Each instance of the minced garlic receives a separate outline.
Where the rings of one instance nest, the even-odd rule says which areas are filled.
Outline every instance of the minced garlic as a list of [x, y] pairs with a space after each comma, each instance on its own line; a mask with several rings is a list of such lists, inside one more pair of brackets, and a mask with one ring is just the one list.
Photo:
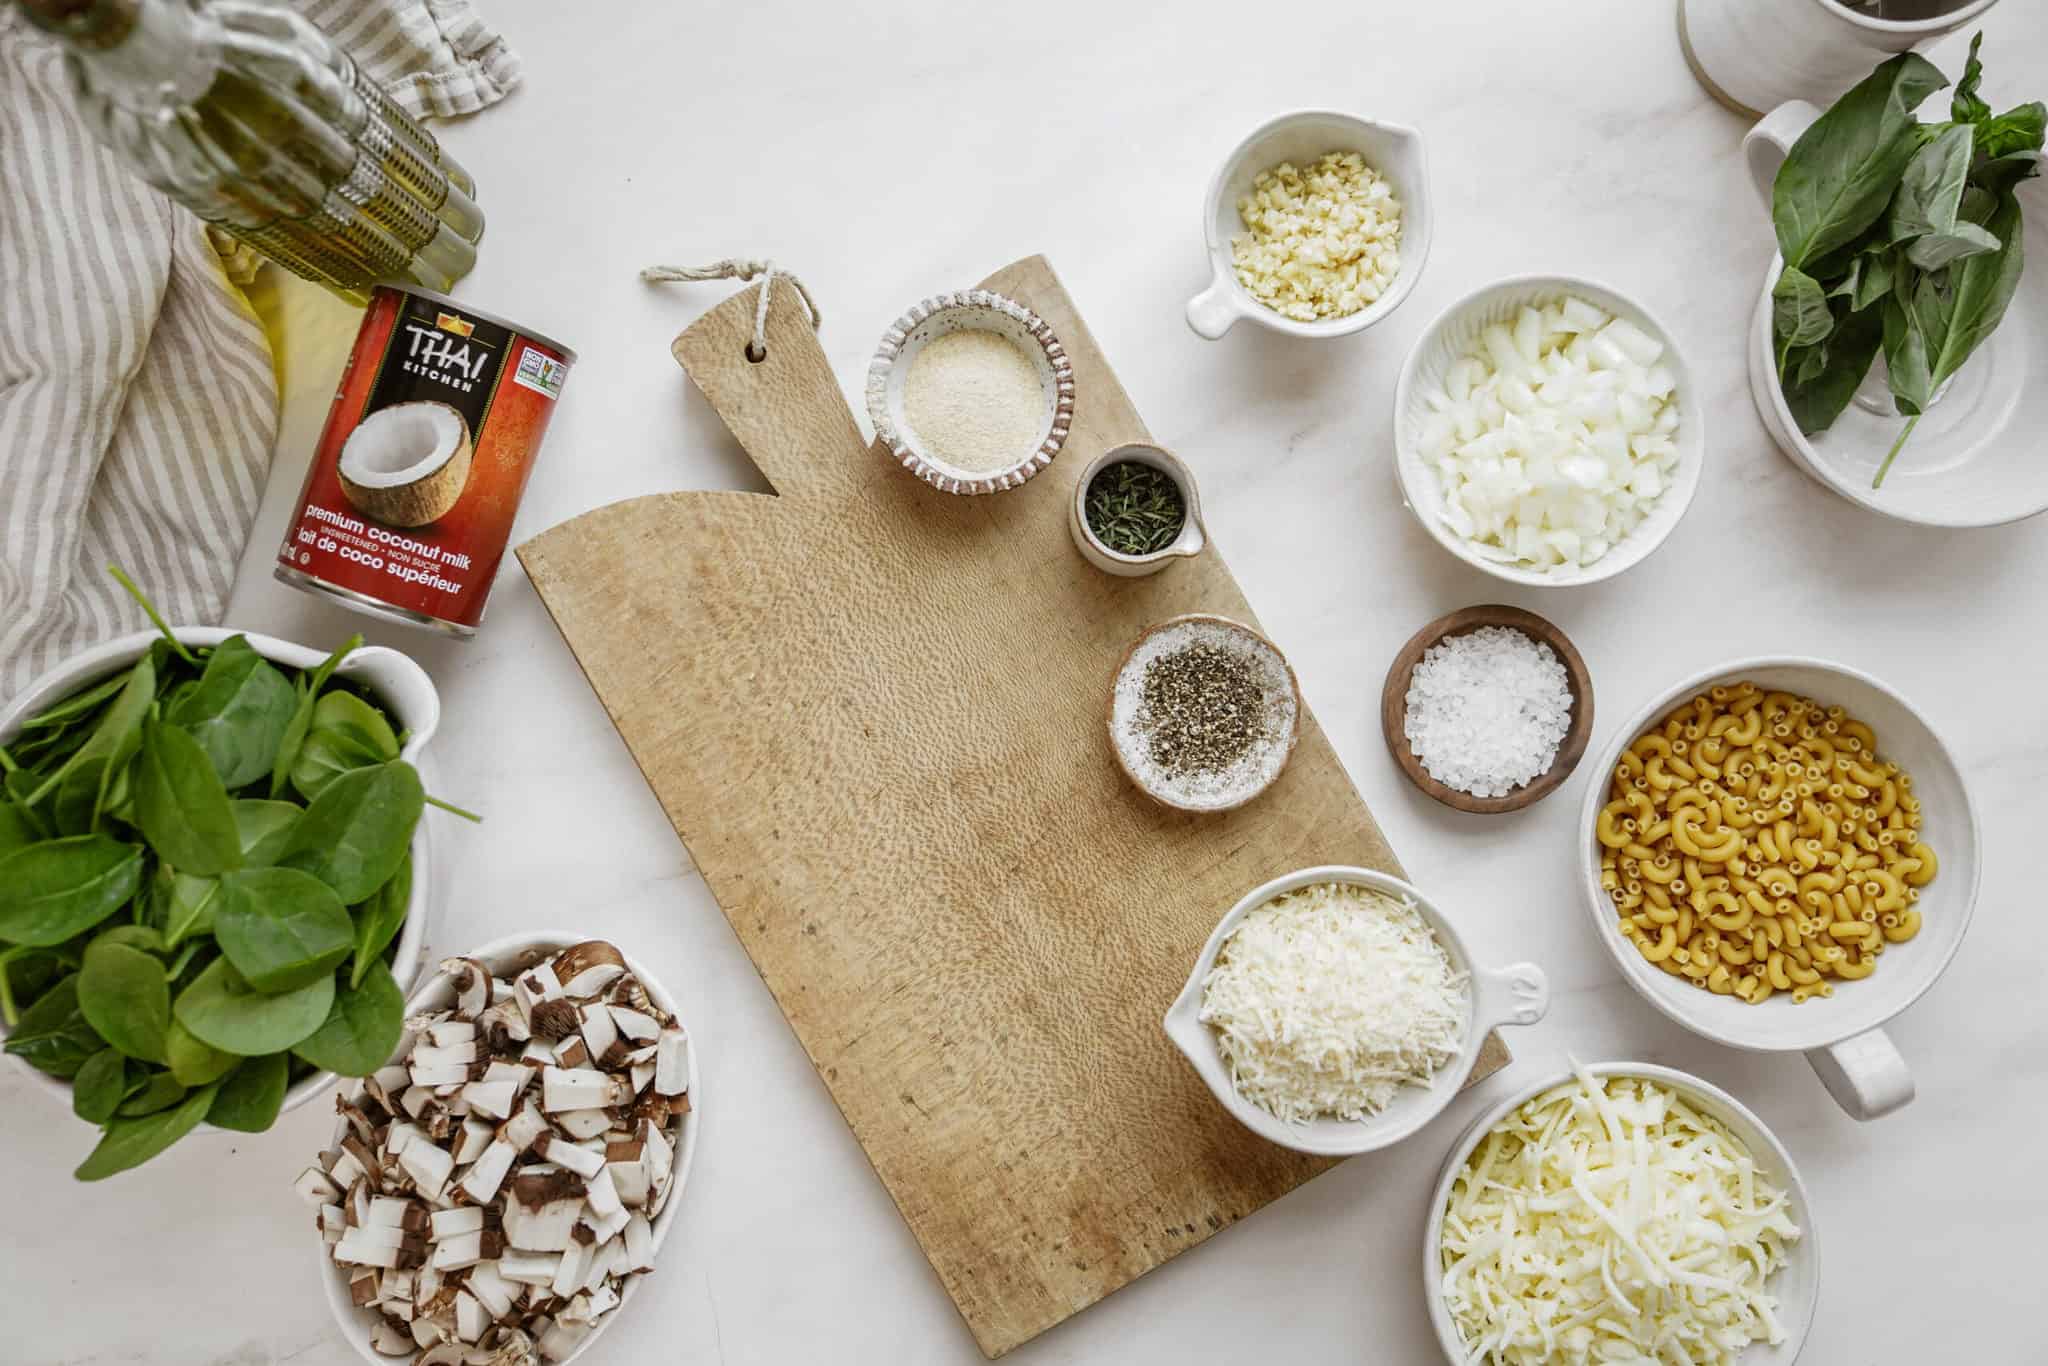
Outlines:
[[1333, 152], [1320, 157], [1304, 171], [1287, 161], [1259, 175], [1236, 207], [1248, 231], [1233, 238], [1232, 257], [1238, 280], [1257, 300], [1285, 316], [1300, 321], [1338, 318], [1360, 311], [1377, 300], [1398, 274], [1402, 207], [1385, 178], [1356, 153]]

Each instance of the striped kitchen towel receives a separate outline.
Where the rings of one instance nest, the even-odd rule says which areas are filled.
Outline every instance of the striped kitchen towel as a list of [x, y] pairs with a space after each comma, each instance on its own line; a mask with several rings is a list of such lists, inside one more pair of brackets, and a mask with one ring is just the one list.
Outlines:
[[[124, 170], [74, 114], [58, 48], [0, 0], [0, 438], [0, 702], [42, 670], [95, 641], [148, 625], [143, 613], [104, 572], [109, 561], [123, 565], [174, 622], [217, 621], [259, 502], [276, 435], [278, 398], [268, 339], [240, 288], [257, 258], [222, 235], [226, 258], [203, 223]], [[485, 108], [520, 84], [520, 60], [465, 0], [295, 0], [295, 6], [331, 34], [415, 116], [454, 116]]]

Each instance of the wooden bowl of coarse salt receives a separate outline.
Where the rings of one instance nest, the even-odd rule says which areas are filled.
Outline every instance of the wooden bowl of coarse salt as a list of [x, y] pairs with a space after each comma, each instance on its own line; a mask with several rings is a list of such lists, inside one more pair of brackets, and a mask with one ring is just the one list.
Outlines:
[[1047, 467], [1063, 447], [1072, 423], [1075, 390], [1071, 360], [1050, 326], [1021, 303], [986, 289], [928, 297], [901, 315], [885, 333], [869, 369], [866, 392], [868, 410], [878, 437], [906, 470], [943, 491], [956, 494], [994, 493], [1017, 487]]
[[1382, 725], [1390, 754], [1404, 774], [1428, 796], [1459, 811], [1484, 815], [1526, 808], [1559, 787], [1576, 767], [1590, 741], [1594, 709], [1593, 689], [1583, 658], [1562, 631], [1544, 618], [1516, 607], [1496, 604], [1468, 607], [1431, 621], [1405, 643], [1390, 667], [1382, 693]]

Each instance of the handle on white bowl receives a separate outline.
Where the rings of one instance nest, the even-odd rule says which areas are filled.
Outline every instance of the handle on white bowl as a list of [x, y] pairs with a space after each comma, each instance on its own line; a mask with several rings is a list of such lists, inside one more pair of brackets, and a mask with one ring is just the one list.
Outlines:
[[1806, 1057], [1828, 1091], [1843, 1110], [1859, 1121], [1875, 1120], [1896, 1111], [1912, 1101], [1917, 1093], [1908, 1066], [1888, 1036], [1880, 1029], [1872, 1029], [1832, 1045], [1807, 1052]]
[[1539, 966], [1525, 962], [1494, 970], [1482, 970], [1474, 974], [1480, 985], [1480, 1014], [1485, 1024], [1532, 1025], [1544, 1017], [1550, 1004], [1550, 992], [1547, 976]]
[[1771, 211], [1774, 180], [1792, 146], [1823, 111], [1803, 100], [1790, 100], [1778, 106], [1755, 124], [1744, 136], [1742, 150], [1747, 168], [1767, 215]]
[[1186, 318], [1192, 330], [1206, 339], [1213, 340], [1221, 338], [1242, 315], [1230, 297], [1227, 283], [1219, 276], [1208, 289], [1191, 299], [1186, 306]]

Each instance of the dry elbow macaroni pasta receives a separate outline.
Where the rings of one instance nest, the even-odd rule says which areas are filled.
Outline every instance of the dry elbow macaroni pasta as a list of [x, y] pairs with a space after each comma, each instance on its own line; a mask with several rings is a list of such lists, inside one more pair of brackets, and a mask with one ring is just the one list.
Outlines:
[[1832, 995], [1832, 981], [1869, 977], [1887, 946], [1911, 940], [1920, 928], [1919, 893], [1937, 875], [1938, 857], [1920, 837], [1921, 811], [1908, 774], [1878, 756], [1872, 729], [1836, 707], [1744, 682], [1712, 689], [1679, 708], [1623, 751], [1594, 831], [1602, 850], [1602, 884], [1619, 911], [1621, 931], [1650, 963], [1703, 989], [1756, 1004], [1784, 992], [1795, 1002]]

